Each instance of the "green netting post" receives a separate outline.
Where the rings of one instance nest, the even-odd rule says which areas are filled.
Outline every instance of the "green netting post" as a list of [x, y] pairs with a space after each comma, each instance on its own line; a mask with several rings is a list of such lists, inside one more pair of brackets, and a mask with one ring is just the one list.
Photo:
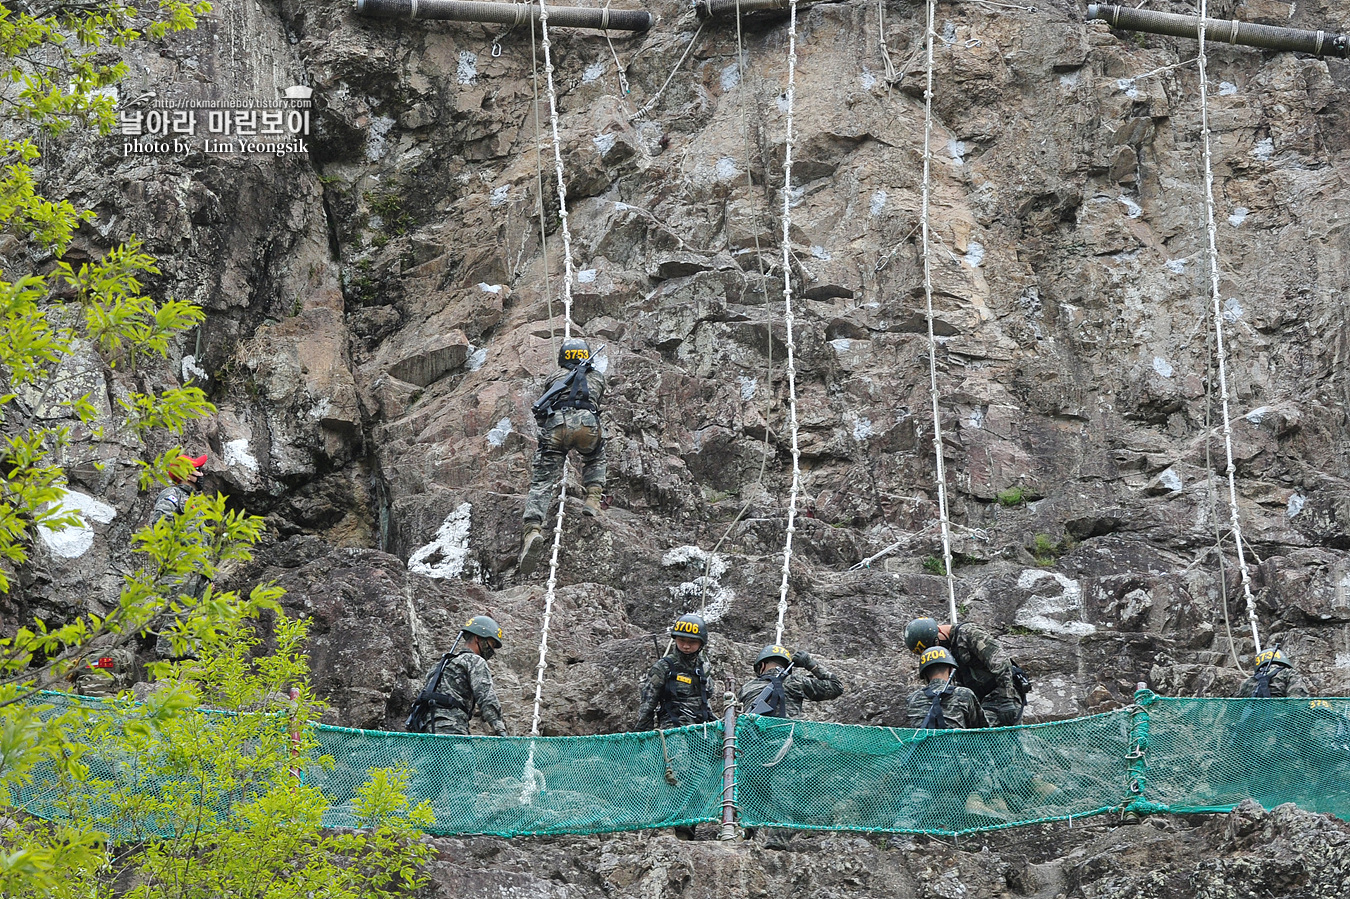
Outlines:
[[729, 689], [724, 694], [724, 700], [723, 791], [721, 829], [719, 835], [719, 840], [731, 840], [735, 838], [735, 826], [736, 748], [735, 743], [736, 705], [734, 693]]
[[1140, 682], [1134, 695], [1134, 703], [1131, 708], [1130, 750], [1126, 758], [1129, 763], [1129, 784], [1130, 796], [1122, 811], [1128, 813], [1143, 814], [1168, 810], [1164, 806], [1150, 802], [1146, 797], [1148, 768], [1147, 757], [1150, 733], [1150, 719], [1147, 706], [1155, 699], [1155, 694]]

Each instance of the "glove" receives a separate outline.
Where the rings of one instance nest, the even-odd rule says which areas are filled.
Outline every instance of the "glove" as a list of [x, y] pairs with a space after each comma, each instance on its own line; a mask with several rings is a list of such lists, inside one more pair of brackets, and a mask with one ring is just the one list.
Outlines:
[[1001, 702], [994, 706], [994, 712], [999, 726], [1012, 726], [1018, 724], [1022, 709], [1020, 704], [1009, 701]]
[[815, 661], [809, 653], [805, 650], [798, 650], [793, 652], [792, 659], [795, 666], [810, 671], [814, 671], [816, 667]]

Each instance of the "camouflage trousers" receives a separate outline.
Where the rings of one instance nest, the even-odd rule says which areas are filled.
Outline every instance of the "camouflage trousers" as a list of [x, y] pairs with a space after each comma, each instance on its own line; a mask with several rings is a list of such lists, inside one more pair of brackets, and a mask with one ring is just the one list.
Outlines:
[[542, 525], [557, 492], [556, 488], [567, 452], [577, 450], [582, 463], [582, 481], [585, 486], [603, 485], [606, 479], [607, 468], [600, 422], [596, 414], [587, 410], [571, 409], [555, 413], [539, 428], [538, 448], [534, 461], [530, 490], [522, 518], [526, 525]]

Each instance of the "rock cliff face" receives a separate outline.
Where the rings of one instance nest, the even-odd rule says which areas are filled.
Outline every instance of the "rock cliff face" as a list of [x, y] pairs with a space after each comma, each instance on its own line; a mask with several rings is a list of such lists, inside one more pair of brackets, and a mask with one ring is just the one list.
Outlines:
[[[277, 579], [315, 624], [314, 670], [337, 723], [370, 728], [399, 725], [425, 670], [469, 613], [490, 612], [508, 634], [494, 671], [513, 733], [528, 730], [545, 577], [514, 571], [534, 434], [529, 408], [561, 335], [562, 254], [543, 85], [535, 86], [529, 28], [357, 19], [341, 0], [223, 0], [198, 31], [133, 60], [123, 96], [272, 98], [292, 84], [312, 86], [316, 105], [307, 154], [125, 153], [120, 140], [76, 138], [49, 174], [100, 216], [79, 238], [88, 254], [138, 233], [162, 262], [157, 291], [200, 301], [211, 315], [181, 360], [221, 410], [196, 439], [211, 449], [215, 486], [271, 522], [272, 540], [241, 579]], [[1251, 665], [1252, 644], [1230, 531], [1207, 263], [1195, 42], [1117, 33], [1083, 22], [1083, 5], [1055, 0], [1034, 10], [969, 2], [938, 6], [932, 213], [939, 392], [963, 617], [996, 628], [1036, 682], [1030, 715], [1064, 718], [1125, 703], [1140, 680], [1162, 693], [1225, 694]], [[781, 252], [787, 29], [783, 16], [698, 24], [686, 5], [658, 0], [645, 36], [552, 35], [575, 264], [574, 330], [601, 345], [609, 376], [607, 512], [598, 523], [568, 512], [542, 719], [548, 735], [627, 728], [656, 631], [706, 603], [721, 673], [739, 680], [774, 631], [791, 469]], [[810, 713], [852, 723], [897, 724], [914, 675], [900, 635], [909, 617], [946, 610], [946, 584], [923, 565], [940, 551], [919, 237], [924, 7], [910, 2], [819, 4], [799, 11], [791, 223], [802, 486], [784, 641], [807, 646], [845, 677], [846, 697]], [[1239, 504], [1263, 641], [1277, 640], [1325, 694], [1350, 689], [1350, 581], [1347, 323], [1350, 66], [1218, 45], [1209, 66], [1224, 331]], [[780, 895], [785, 891], [899, 895], [1223, 895], [1238, 881], [1254, 895], [1342, 895], [1344, 830], [1328, 820], [1282, 810], [1119, 831], [1017, 832], [988, 844], [913, 847], [846, 836], [805, 840], [791, 861], [646, 835], [522, 843], [445, 840], [437, 895]], [[87, 547], [49, 546], [16, 596], [31, 609], [98, 608], [113, 595], [128, 533], [149, 508], [125, 468], [75, 474], [91, 505]], [[1350, 13], [1336, 3], [1224, 0], [1210, 14], [1346, 32]], [[1325, 869], [1290, 865], [1305, 843], [1334, 846]], [[856, 572], [850, 567], [896, 543], [898, 549]]]

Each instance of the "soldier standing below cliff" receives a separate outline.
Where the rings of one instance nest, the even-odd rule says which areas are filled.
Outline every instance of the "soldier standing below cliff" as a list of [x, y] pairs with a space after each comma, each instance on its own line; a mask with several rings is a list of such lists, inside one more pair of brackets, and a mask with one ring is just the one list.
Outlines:
[[[800, 716], [805, 700], [825, 701], [837, 698], [843, 694], [843, 687], [837, 675], [828, 671], [805, 650], [790, 651], [781, 645], [768, 645], [761, 650], [754, 664], [755, 678], [745, 683], [740, 690], [739, 698], [745, 711], [751, 714], [782, 718], [794, 718]], [[783, 850], [788, 848], [794, 831], [786, 828], [768, 828], [765, 849]], [[772, 785], [746, 782], [741, 787], [745, 790], [764, 789]], [[755, 829], [746, 827], [746, 839], [753, 839]]]
[[[990, 726], [1008, 726], [1021, 724], [1025, 705], [1025, 676], [991, 634], [974, 624], [940, 625], [932, 618], [921, 618], [910, 622], [904, 633], [905, 645], [914, 653], [921, 654], [939, 645], [949, 650], [955, 661], [957, 683], [972, 690], [978, 699]], [[1019, 690], [1019, 677], [1023, 687]]]
[[672, 728], [715, 720], [708, 698], [710, 678], [701, 655], [707, 641], [707, 625], [700, 615], [689, 614], [679, 617], [668, 632], [674, 643], [675, 652], [665, 655], [652, 666], [644, 681], [635, 730], [642, 731], [655, 727]]
[[547, 544], [541, 530], [551, 504], [567, 453], [575, 448], [581, 456], [582, 478], [587, 494], [582, 513], [590, 517], [599, 516], [607, 470], [600, 416], [600, 404], [606, 384], [604, 373], [593, 367], [589, 344], [581, 338], [570, 338], [562, 342], [558, 358], [559, 369], [546, 381], [543, 395], [532, 405], [538, 428], [538, 442], [529, 494], [524, 510], [522, 547], [518, 568], [523, 577], [534, 571]]
[[502, 630], [492, 618], [480, 614], [466, 621], [455, 644], [432, 672], [423, 691], [414, 702], [407, 723], [409, 731], [469, 736], [470, 723], [476, 712], [496, 736], [508, 736], [503, 720], [501, 705], [494, 688], [488, 662], [502, 645]]
[[1237, 695], [1241, 697], [1256, 698], [1307, 697], [1312, 695], [1305, 680], [1286, 658], [1277, 644], [1274, 648], [1258, 654], [1255, 661], [1256, 667], [1253, 675], [1247, 678], [1240, 687]]

